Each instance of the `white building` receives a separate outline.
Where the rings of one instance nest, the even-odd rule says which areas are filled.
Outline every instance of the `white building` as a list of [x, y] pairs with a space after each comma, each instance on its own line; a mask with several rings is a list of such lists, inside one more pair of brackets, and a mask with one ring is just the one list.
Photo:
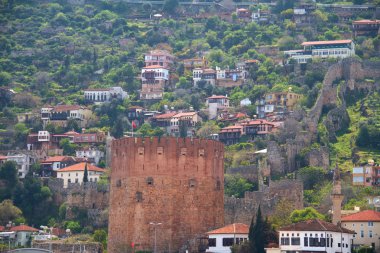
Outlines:
[[84, 94], [85, 100], [97, 103], [102, 103], [111, 101], [113, 99], [124, 99], [128, 97], [128, 93], [121, 88], [123, 87], [110, 87], [112, 88], [96, 89], [88, 89], [84, 91]]
[[231, 253], [231, 247], [236, 244], [240, 244], [248, 240], [249, 226], [245, 224], [239, 223], [234, 223], [218, 229], [211, 231], [207, 232], [208, 238], [208, 248], [205, 252], [222, 253]]
[[76, 157], [81, 158], [87, 158], [89, 162], [96, 164], [98, 164], [103, 157], [104, 157], [104, 152], [99, 150], [95, 148], [86, 148], [84, 149], [76, 150]]
[[33, 233], [37, 233], [39, 230], [29, 226], [25, 225], [21, 225], [13, 227], [9, 230], [16, 233], [14, 244], [16, 246], [24, 246], [22, 247], [28, 246], [31, 240], [31, 237]]
[[25, 178], [25, 177], [28, 173], [30, 169], [30, 166], [35, 163], [36, 159], [37, 158], [31, 155], [32, 154], [24, 153], [16, 153], [12, 154], [10, 152], [7, 156], [7, 161], [14, 161], [16, 164], [16, 170], [17, 168], [19, 178]]
[[314, 219], [312, 220], [304, 221], [286, 226], [280, 229], [279, 230], [279, 249], [281, 253], [290, 253], [313, 252], [336, 253], [336, 252], [345, 253], [351, 253], [353, 238], [355, 232], [321, 220]]
[[209, 119], [213, 119], [217, 117], [218, 110], [222, 110], [230, 107], [229, 102], [229, 98], [225, 96], [220, 96], [214, 95], [212, 96], [207, 98], [206, 103], [207, 108], [208, 106], [208, 117]]
[[285, 56], [289, 59], [294, 59], [298, 63], [306, 63], [309, 59], [316, 58], [345, 58], [350, 57], [355, 55], [355, 45], [352, 40], [335, 40], [331, 41], [317, 41], [303, 42], [301, 45], [305, 48], [302, 50], [294, 50], [284, 51]]
[[148, 79], [163, 80], [169, 80], [169, 70], [161, 66], [154, 65], [147, 67], [143, 67], [142, 70], [141, 74], [141, 78], [143, 82], [147, 80]]
[[88, 163], [83, 162], [81, 163], [75, 164], [59, 170], [57, 172], [57, 178], [59, 178], [63, 179], [64, 184], [64, 188], [67, 188], [69, 183], [75, 183], [82, 184], [83, 182], [84, 173], [86, 165], [87, 164], [88, 177], [88, 181], [91, 182], [95, 182], [99, 181], [101, 175], [105, 174], [105, 170], [97, 167]]
[[252, 103], [249, 98], [246, 98], [240, 101], [240, 106], [248, 106], [252, 104]]

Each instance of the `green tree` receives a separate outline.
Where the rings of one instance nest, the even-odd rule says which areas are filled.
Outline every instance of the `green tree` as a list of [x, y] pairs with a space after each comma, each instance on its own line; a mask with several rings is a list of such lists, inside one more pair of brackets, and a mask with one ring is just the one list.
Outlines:
[[65, 226], [66, 229], [70, 229], [71, 233], [75, 234], [80, 233], [81, 229], [81, 226], [79, 222], [75, 221], [68, 221]]
[[9, 200], [5, 200], [0, 203], [0, 225], [5, 225], [10, 221], [14, 221], [17, 219], [22, 217], [22, 212], [18, 207], [14, 206], [12, 201], [8, 199]]
[[255, 253], [265, 253], [265, 251], [264, 246], [265, 248], [264, 240], [265, 236], [264, 235], [264, 230], [265, 226], [264, 222], [262, 218], [261, 209], [260, 205], [259, 207], [256, 216], [256, 222], [254, 223], [252, 217], [251, 225], [250, 225], [248, 237], [250, 246], [250, 252]]
[[327, 173], [323, 168], [310, 166], [311, 167], [304, 167], [300, 169], [299, 168], [298, 174], [303, 183], [304, 187], [304, 189], [309, 190], [314, 188], [316, 184], [322, 182], [325, 177]]
[[85, 164], [84, 174], [83, 178], [83, 182], [86, 183], [89, 181], [88, 176], [87, 161]]
[[164, 1], [163, 10], [169, 14], [175, 14], [178, 6], [179, 5], [179, 1], [177, 0], [166, 0]]
[[0, 72], [0, 86], [4, 86], [8, 85], [11, 81], [12, 75], [7, 72], [4, 71]]
[[225, 187], [225, 194], [228, 196], [234, 196], [238, 198], [240, 198], [244, 197], [245, 192], [248, 191], [252, 191], [255, 189], [255, 185], [251, 182], [250, 182], [245, 178], [239, 175], [234, 175], [226, 174], [225, 177], [225, 183], [224, 181]]
[[197, 136], [201, 137], [202, 138], [211, 138], [209, 137], [213, 134], [217, 134], [219, 132], [220, 128], [216, 123], [215, 121], [206, 121], [202, 126], [197, 132]]
[[63, 150], [63, 155], [75, 155], [76, 144], [70, 143], [70, 140], [66, 138], [65, 138], [61, 140], [60, 139], [59, 145]]
[[12, 161], [6, 161], [4, 164], [0, 165], [0, 183], [1, 181], [0, 188], [0, 201], [6, 199], [10, 199], [12, 196], [14, 190], [18, 182], [18, 172], [16, 167], [16, 163]]
[[107, 235], [106, 231], [102, 229], [97, 229], [99, 230], [95, 230], [93, 237], [94, 241], [102, 243], [103, 247], [103, 248], [107, 248]]
[[291, 213], [290, 218], [291, 222], [293, 223], [297, 223], [297, 222], [309, 220], [314, 219], [326, 220], [326, 217], [313, 208], [311, 207], [307, 207], [307, 208], [300, 210], [295, 210]]

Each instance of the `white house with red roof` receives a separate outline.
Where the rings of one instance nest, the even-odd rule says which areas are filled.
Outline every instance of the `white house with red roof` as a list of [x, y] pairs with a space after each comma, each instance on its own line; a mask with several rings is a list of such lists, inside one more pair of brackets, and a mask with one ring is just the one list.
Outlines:
[[[343, 253], [351, 253], [353, 236], [356, 232], [325, 221], [314, 219], [312, 220], [303, 221], [283, 227], [279, 229], [279, 248], [278, 252], [313, 252], [334, 253], [338, 252]], [[272, 248], [271, 252], [273, 252]]]
[[41, 175], [42, 177], [46, 177], [55, 176], [56, 172], [57, 171], [62, 168], [69, 166], [76, 163], [76, 161], [74, 157], [68, 156], [50, 156], [52, 157], [48, 157], [40, 162], [42, 169]]
[[332, 40], [330, 41], [317, 41], [303, 42], [301, 45], [305, 48], [302, 50], [294, 50], [284, 51], [285, 56], [289, 57], [289, 59], [294, 59], [298, 63], [306, 63], [309, 59], [316, 58], [345, 58], [350, 57], [355, 55], [355, 43], [351, 40]]
[[84, 162], [76, 164], [61, 169], [57, 171], [57, 178], [61, 178], [63, 180], [64, 188], [68, 187], [69, 183], [73, 183], [82, 184], [84, 176], [85, 168], [87, 165], [88, 177], [88, 181], [91, 182], [98, 182], [100, 178], [100, 176], [104, 174], [105, 170], [88, 163]]
[[245, 224], [239, 223], [234, 223], [218, 229], [207, 232], [208, 238], [208, 248], [205, 252], [222, 253], [231, 253], [231, 248], [233, 245], [240, 244], [248, 240], [249, 226]]
[[353, 242], [355, 248], [356, 248], [362, 245], [366, 245], [371, 247], [378, 251], [380, 248], [380, 212], [372, 210], [367, 210], [345, 216], [341, 218], [341, 223], [342, 227], [355, 231], [357, 235], [354, 235]]
[[15, 232], [16, 233], [15, 240], [14, 242], [15, 246], [26, 246], [30, 243], [32, 234], [35, 233], [37, 233], [39, 230], [35, 228], [26, 225], [20, 224], [22, 225], [11, 227], [10, 230], [11, 232]]

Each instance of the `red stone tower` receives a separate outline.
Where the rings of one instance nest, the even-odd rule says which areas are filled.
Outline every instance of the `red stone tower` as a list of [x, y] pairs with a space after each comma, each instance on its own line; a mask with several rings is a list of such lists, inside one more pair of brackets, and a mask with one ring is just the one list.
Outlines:
[[[224, 150], [223, 144], [217, 141], [186, 138], [163, 138], [123, 138], [112, 142], [112, 161], [111, 184], [109, 215], [109, 232], [108, 249], [110, 253], [127, 252], [126, 248], [134, 245], [135, 250], [149, 250], [153, 251], [155, 239], [155, 229], [157, 229], [156, 240], [157, 252], [177, 252], [189, 240], [212, 229], [224, 225], [224, 170], [223, 166]], [[149, 223], [162, 223], [155, 226]]]

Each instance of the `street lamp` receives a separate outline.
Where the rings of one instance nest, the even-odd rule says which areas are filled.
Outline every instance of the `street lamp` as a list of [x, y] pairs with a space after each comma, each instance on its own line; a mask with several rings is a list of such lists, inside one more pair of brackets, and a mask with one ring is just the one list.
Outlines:
[[156, 222], [150, 222], [149, 224], [154, 226], [154, 253], [157, 253], [157, 244], [156, 246], [157, 232], [156, 234], [157, 230], [157, 226], [162, 225], [162, 223]]

